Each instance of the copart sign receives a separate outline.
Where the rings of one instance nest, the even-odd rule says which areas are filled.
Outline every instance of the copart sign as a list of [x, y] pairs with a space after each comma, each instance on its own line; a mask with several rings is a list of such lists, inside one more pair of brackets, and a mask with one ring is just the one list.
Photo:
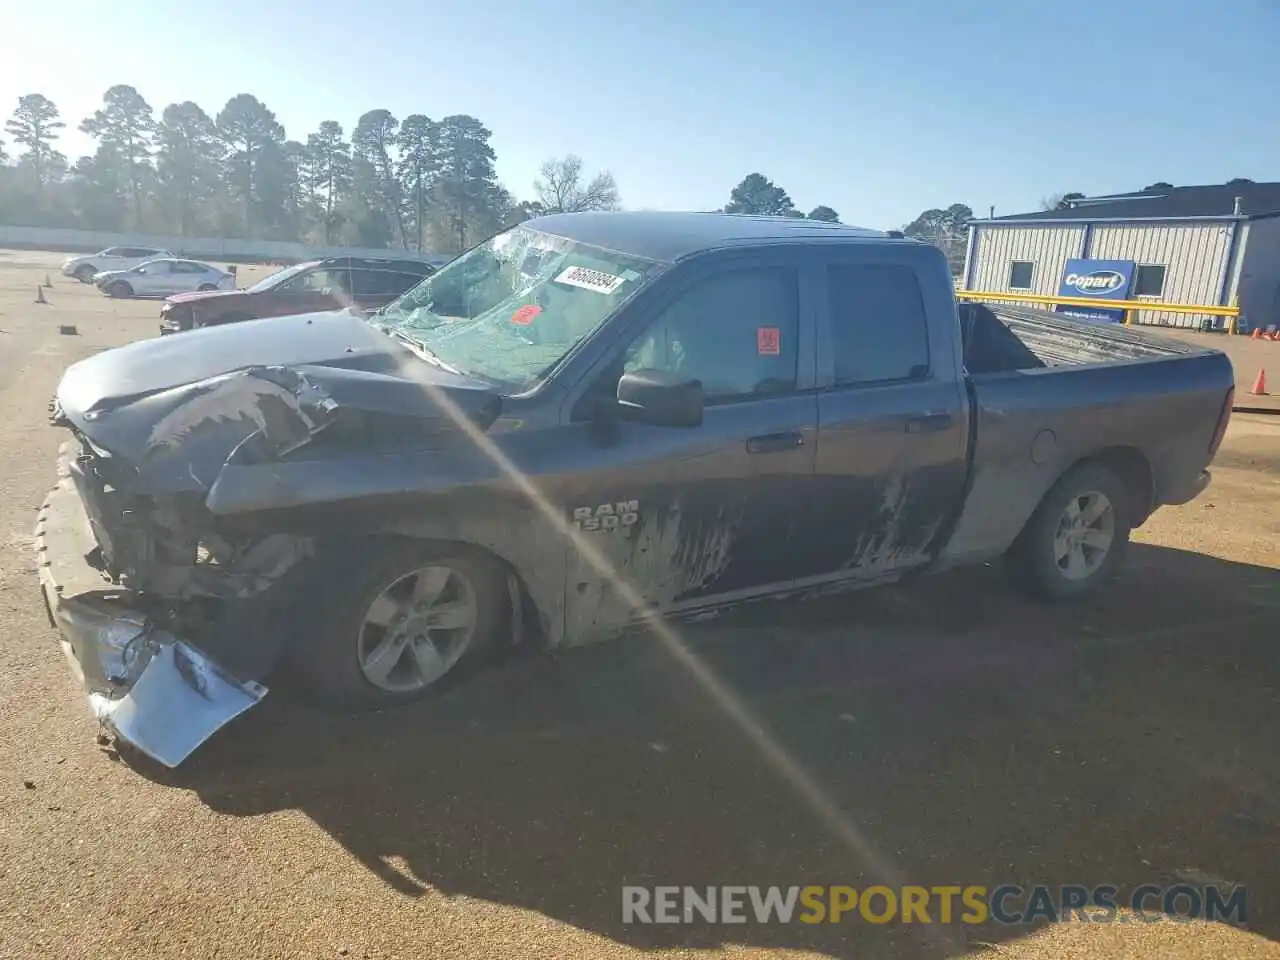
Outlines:
[[[1066, 262], [1057, 295], [1063, 297], [1105, 300], [1129, 300], [1135, 265], [1134, 261], [1116, 260], [1071, 259]], [[1124, 319], [1124, 309], [1058, 304], [1056, 311], [1077, 319], [1098, 323], [1121, 323]]]

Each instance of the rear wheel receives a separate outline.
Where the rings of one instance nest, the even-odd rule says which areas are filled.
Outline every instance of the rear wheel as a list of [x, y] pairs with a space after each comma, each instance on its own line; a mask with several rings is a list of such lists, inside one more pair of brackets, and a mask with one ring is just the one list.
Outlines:
[[1084, 463], [1069, 470], [1046, 495], [1006, 557], [1009, 571], [1017, 587], [1041, 600], [1063, 600], [1085, 595], [1109, 579], [1122, 559], [1129, 540], [1131, 523], [1129, 491], [1122, 480], [1110, 469], [1099, 463]]
[[124, 281], [116, 281], [111, 283], [108, 289], [108, 294], [114, 298], [130, 298], [133, 294], [133, 289], [130, 284]]
[[97, 271], [95, 267], [89, 264], [82, 264], [75, 269], [73, 276], [82, 283], [90, 283]]
[[464, 548], [411, 541], [390, 540], [348, 544], [319, 553], [294, 589], [298, 606], [305, 609], [290, 647], [290, 660], [309, 688], [324, 704], [345, 709], [375, 709], [417, 700], [465, 677], [497, 650], [510, 617], [503, 570], [487, 556]]

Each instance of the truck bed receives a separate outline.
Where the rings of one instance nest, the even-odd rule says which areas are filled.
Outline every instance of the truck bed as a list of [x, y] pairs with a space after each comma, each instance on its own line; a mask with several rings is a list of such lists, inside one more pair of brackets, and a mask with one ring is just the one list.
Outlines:
[[966, 365], [970, 373], [975, 375], [1005, 371], [1116, 362], [1131, 362], [1189, 356], [1213, 352], [1196, 345], [1156, 335], [1117, 324], [1089, 324], [1047, 311], [1002, 304], [964, 303], [960, 308]]
[[1138, 523], [1158, 504], [1182, 502], [1212, 457], [1212, 439], [1235, 380], [1229, 359], [1219, 351], [1117, 325], [1090, 324], [1035, 309], [963, 303], [961, 313], [969, 391], [973, 411], [970, 488], [955, 532], [944, 554], [948, 562], [971, 562], [997, 555], [1007, 549], [1050, 486], [1072, 464], [1086, 457], [1108, 456], [1145, 495], [1133, 507]]

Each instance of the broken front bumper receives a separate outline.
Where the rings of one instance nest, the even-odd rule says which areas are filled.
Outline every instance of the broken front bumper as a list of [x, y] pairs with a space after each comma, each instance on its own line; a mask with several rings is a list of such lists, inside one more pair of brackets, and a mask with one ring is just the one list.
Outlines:
[[71, 666], [87, 692], [92, 713], [112, 732], [167, 767], [176, 767], [217, 730], [261, 700], [268, 690], [258, 683], [236, 679], [189, 642], [155, 626], [146, 615], [131, 607], [132, 593], [110, 583], [86, 559], [98, 546], [69, 466], [72, 456], [64, 451], [59, 482], [40, 508], [36, 529], [40, 584], [50, 622], [61, 634], [61, 644]]

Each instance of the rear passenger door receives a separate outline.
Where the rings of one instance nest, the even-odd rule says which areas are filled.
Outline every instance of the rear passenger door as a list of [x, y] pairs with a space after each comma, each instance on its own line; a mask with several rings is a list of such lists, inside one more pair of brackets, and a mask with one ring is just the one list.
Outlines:
[[819, 372], [818, 425], [815, 477], [797, 553], [798, 577], [831, 580], [877, 577], [926, 562], [938, 532], [961, 495], [967, 468], [967, 405], [955, 357], [955, 338], [942, 323], [927, 323], [926, 305], [950, 304], [941, 291], [929, 287], [938, 266], [923, 252], [878, 246], [828, 258], [821, 272], [826, 295], [821, 298], [818, 345]]

